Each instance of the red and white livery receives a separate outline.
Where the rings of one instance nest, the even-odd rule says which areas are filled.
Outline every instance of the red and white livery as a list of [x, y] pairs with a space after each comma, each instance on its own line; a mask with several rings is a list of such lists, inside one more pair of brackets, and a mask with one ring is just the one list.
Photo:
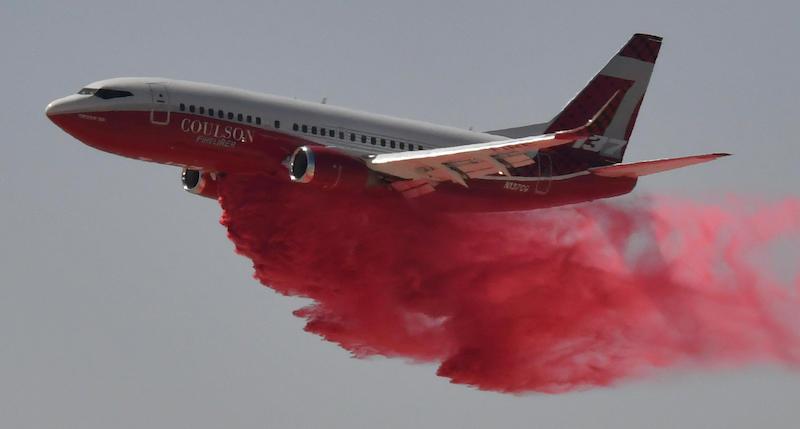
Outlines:
[[217, 179], [226, 174], [267, 174], [280, 181], [296, 181], [297, 193], [312, 185], [334, 192], [376, 190], [398, 193], [418, 203], [453, 209], [487, 211], [522, 210], [556, 206], [616, 196], [630, 192], [640, 176], [713, 160], [727, 154], [714, 154], [630, 163], [622, 163], [662, 42], [660, 37], [636, 33], [599, 73], [551, 121], [482, 133], [416, 121], [396, 118], [327, 105], [199, 83], [158, 78], [118, 78], [91, 83], [75, 94], [54, 101], [47, 106], [46, 115], [61, 128], [89, 146], [122, 156], [183, 167], [184, 189], [215, 199]]

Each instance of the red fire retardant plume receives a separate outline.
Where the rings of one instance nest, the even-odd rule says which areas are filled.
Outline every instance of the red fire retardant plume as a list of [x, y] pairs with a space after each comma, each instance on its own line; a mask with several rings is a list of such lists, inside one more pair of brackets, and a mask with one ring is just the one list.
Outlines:
[[[627, 200], [511, 214], [441, 214], [413, 208], [399, 198], [320, 191], [309, 185], [277, 184], [263, 177], [227, 177], [221, 185], [222, 220], [238, 252], [253, 260], [257, 280], [280, 293], [311, 298], [315, 303], [295, 312], [307, 321], [306, 329], [362, 357], [376, 355], [439, 363], [438, 375], [482, 389], [510, 392], [557, 392], [613, 384], [619, 380], [647, 375], [666, 367], [718, 367], [765, 361], [797, 366], [800, 359], [800, 278], [787, 281], [772, 275], [774, 258], [796, 263], [800, 229], [800, 199], [755, 207], [742, 201], [714, 205], [656, 198]], [[783, 250], [772, 258], [764, 246], [783, 243]]]

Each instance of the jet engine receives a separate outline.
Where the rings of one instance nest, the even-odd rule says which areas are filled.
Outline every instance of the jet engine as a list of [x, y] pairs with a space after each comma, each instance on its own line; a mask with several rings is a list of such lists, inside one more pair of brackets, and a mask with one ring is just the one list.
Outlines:
[[340, 151], [326, 147], [317, 147], [301, 146], [294, 151], [289, 160], [289, 166], [290, 178], [292, 182], [313, 184], [324, 189], [336, 189], [356, 191], [367, 187], [373, 174], [365, 165], [358, 160]]
[[184, 190], [191, 193], [213, 199], [218, 199], [218, 189], [217, 174], [215, 173], [204, 172], [199, 170], [183, 168], [181, 178]]

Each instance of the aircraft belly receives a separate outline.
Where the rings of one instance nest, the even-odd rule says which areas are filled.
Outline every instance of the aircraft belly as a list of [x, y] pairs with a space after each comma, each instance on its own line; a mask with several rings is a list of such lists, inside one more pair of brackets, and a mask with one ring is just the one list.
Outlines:
[[631, 192], [637, 183], [636, 178], [609, 178], [590, 175], [582, 175], [560, 180], [551, 180], [548, 187], [542, 187], [539, 181], [491, 180], [469, 180], [467, 188], [451, 183], [442, 183], [436, 186], [436, 191], [419, 198], [421, 204], [449, 211], [483, 211], [492, 212], [529, 210], [573, 204], [622, 195]]

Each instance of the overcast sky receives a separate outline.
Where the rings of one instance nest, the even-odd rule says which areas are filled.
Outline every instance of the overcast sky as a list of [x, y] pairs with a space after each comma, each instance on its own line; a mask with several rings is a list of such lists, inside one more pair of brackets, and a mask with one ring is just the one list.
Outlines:
[[435, 376], [435, 367], [382, 359], [356, 360], [339, 348], [301, 330], [304, 322], [290, 314], [305, 301], [279, 296], [252, 279], [249, 261], [235, 254], [218, 221], [217, 203], [182, 192], [177, 169], [119, 158], [87, 148], [45, 120], [45, 104], [98, 79], [122, 76], [160, 76], [222, 84], [355, 108], [463, 127], [494, 129], [547, 120], [589, 80], [634, 32], [649, 32], [666, 38], [626, 159], [634, 160], [712, 152], [733, 152], [736, 156], [704, 166], [642, 180], [636, 194], [667, 193], [696, 197], [735, 192], [772, 199], [798, 195], [800, 148], [798, 130], [800, 11], [796, 2], [668, 1], [426, 2], [229, 2], [209, 1], [49, 2], [4, 0], [0, 5], [2, 76], [0, 187], [0, 426], [12, 428], [278, 427], [797, 427], [800, 417], [800, 376], [784, 368], [763, 366], [706, 373], [672, 372], [654, 379], [570, 394], [512, 396], [477, 391]]

